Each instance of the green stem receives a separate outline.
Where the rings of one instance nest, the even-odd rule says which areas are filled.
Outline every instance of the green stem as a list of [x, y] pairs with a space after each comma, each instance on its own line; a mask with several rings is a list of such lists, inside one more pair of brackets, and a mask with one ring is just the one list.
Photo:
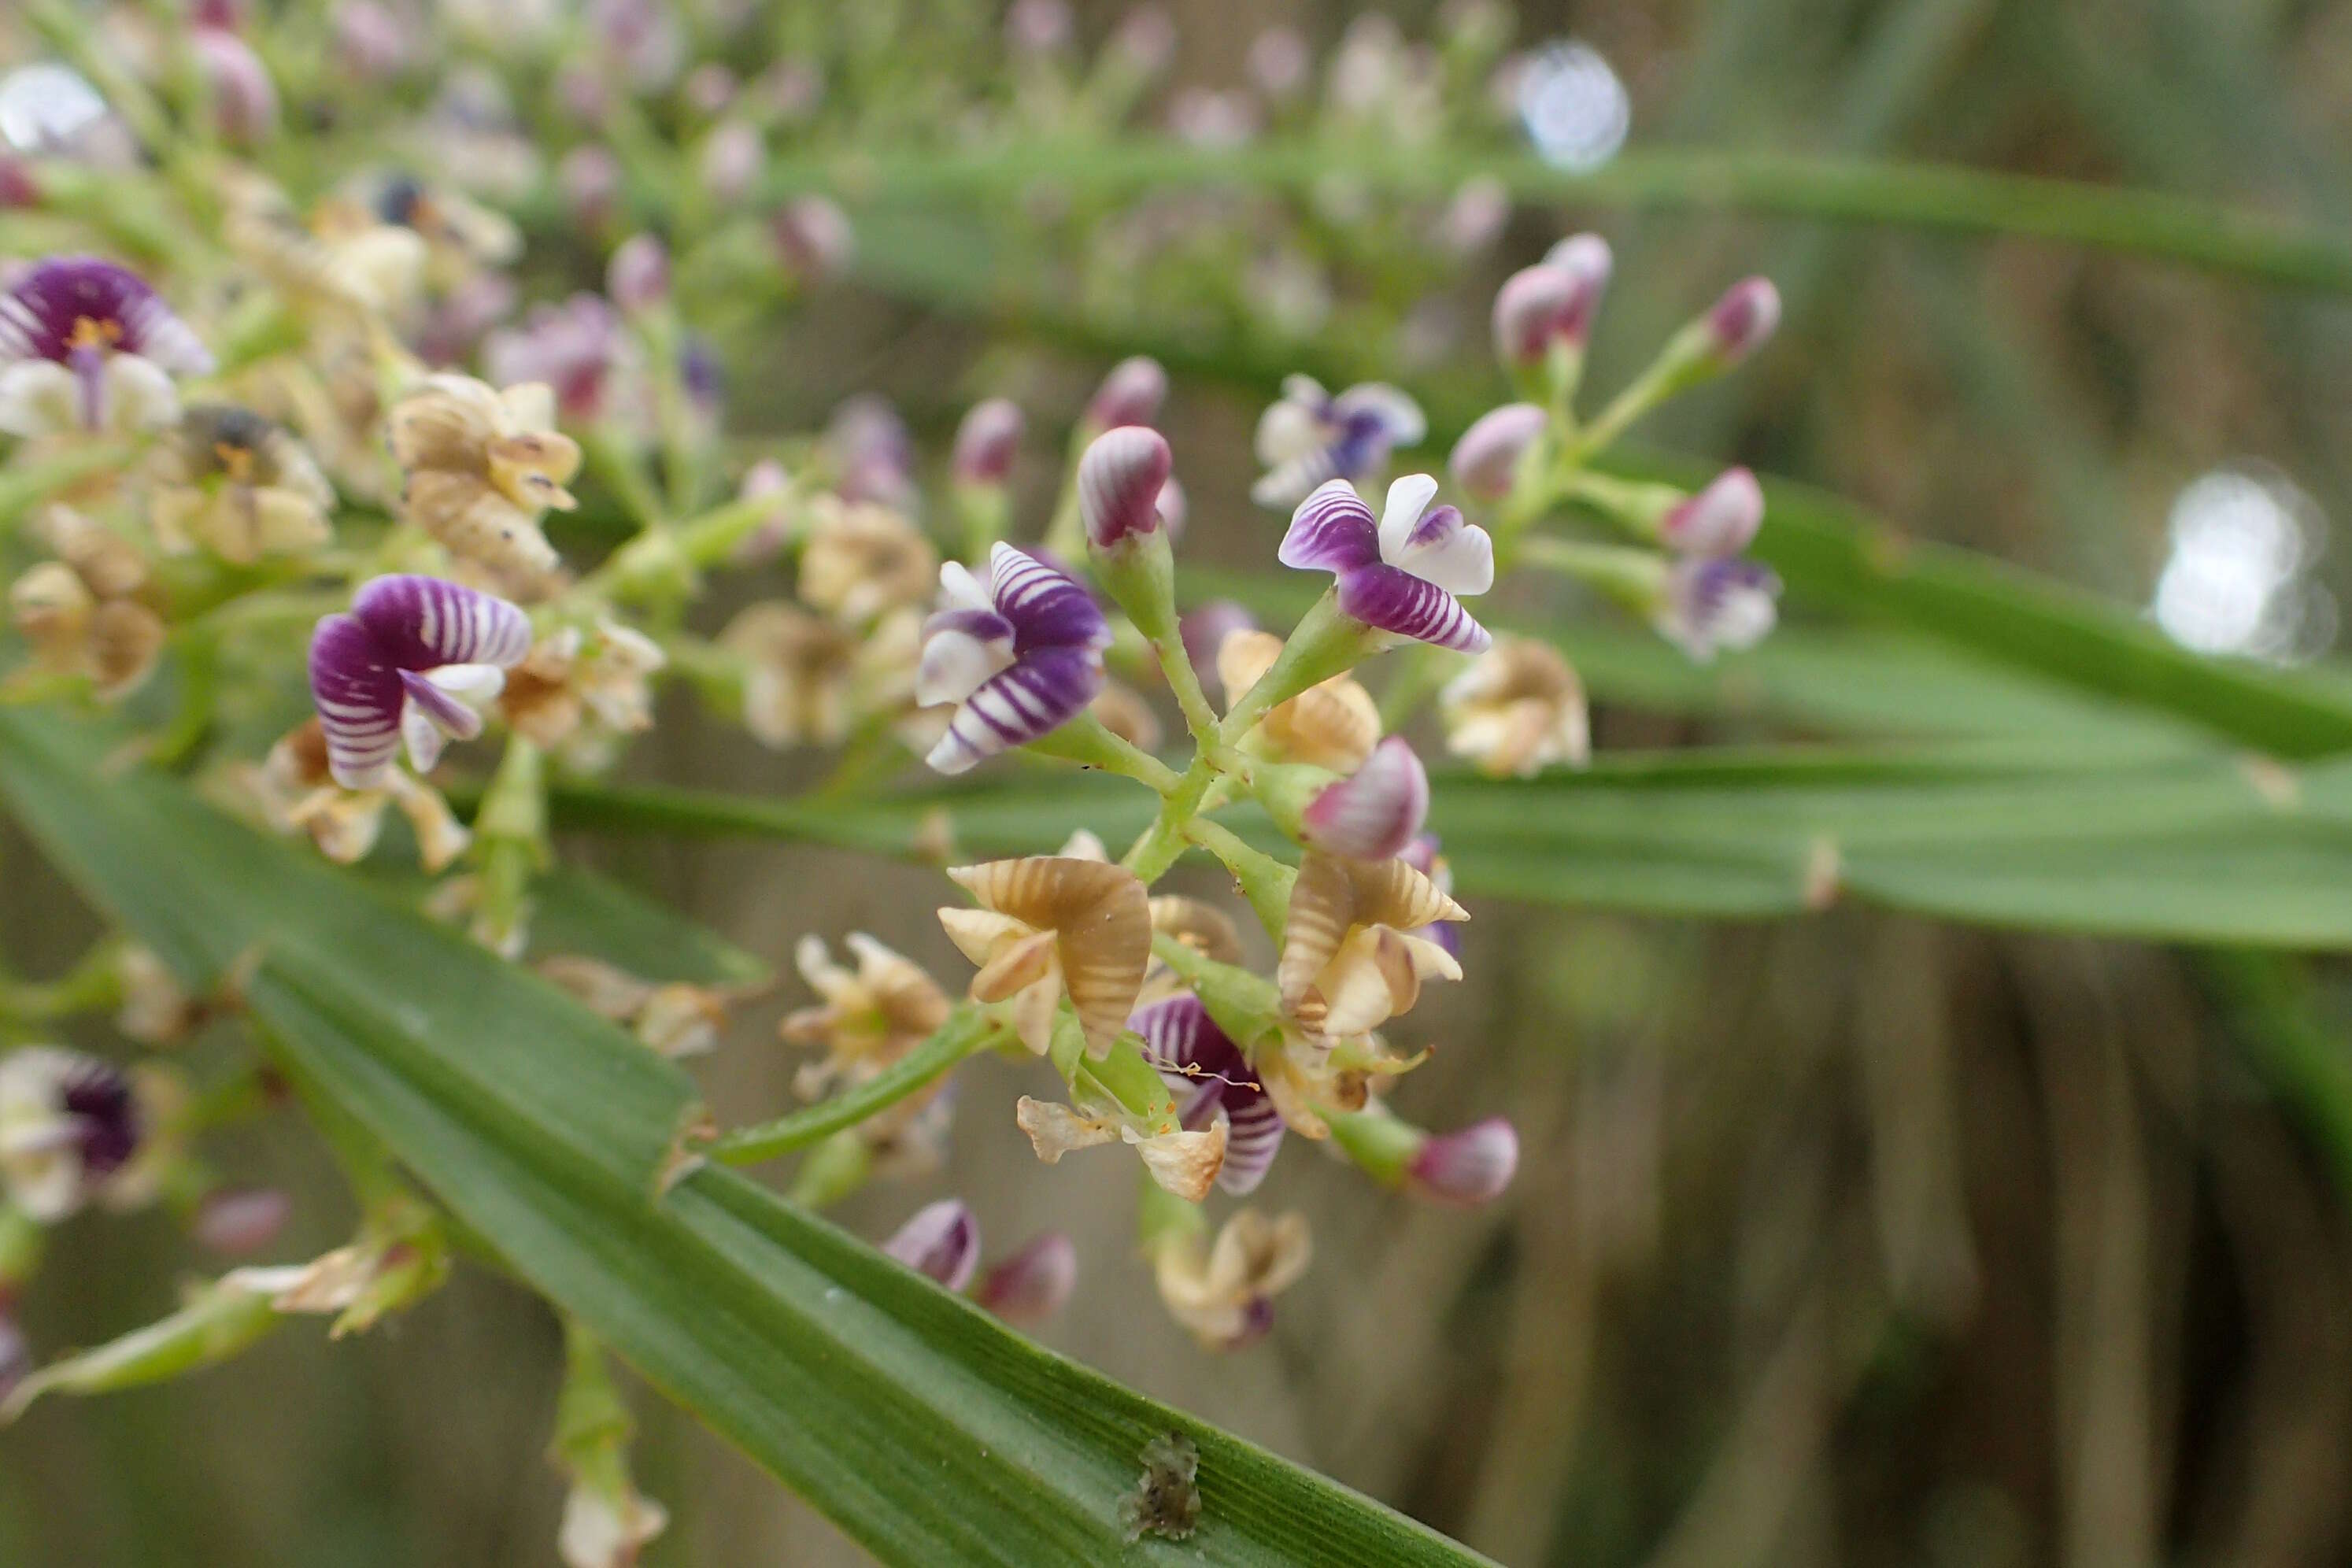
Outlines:
[[1004, 1026], [969, 1005], [959, 1007], [940, 1029], [887, 1068], [840, 1094], [811, 1107], [758, 1125], [739, 1129], [722, 1135], [707, 1151], [711, 1160], [731, 1165], [756, 1164], [817, 1143], [833, 1134], [854, 1126], [929, 1085], [968, 1058], [1002, 1042], [1007, 1036]]
[[1290, 895], [1297, 875], [1295, 868], [1251, 847], [1232, 831], [1211, 819], [1196, 816], [1183, 827], [1186, 837], [1215, 856], [1231, 871], [1266, 931], [1279, 944], [1286, 924]]

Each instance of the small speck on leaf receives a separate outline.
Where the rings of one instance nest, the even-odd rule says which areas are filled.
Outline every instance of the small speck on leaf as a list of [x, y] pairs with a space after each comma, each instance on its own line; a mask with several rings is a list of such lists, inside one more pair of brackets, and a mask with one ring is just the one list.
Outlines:
[[1118, 1513], [1126, 1542], [1132, 1543], [1151, 1533], [1171, 1540], [1185, 1540], [1194, 1532], [1202, 1503], [1197, 1481], [1199, 1457], [1195, 1444], [1180, 1434], [1170, 1433], [1153, 1438], [1141, 1451], [1144, 1470], [1135, 1488], [1120, 1498]]

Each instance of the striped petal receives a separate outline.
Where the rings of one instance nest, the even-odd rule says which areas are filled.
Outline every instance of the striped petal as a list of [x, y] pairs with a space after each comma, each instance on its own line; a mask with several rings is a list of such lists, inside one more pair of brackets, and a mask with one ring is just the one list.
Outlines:
[[1339, 606], [1349, 616], [1378, 629], [1462, 652], [1477, 653], [1491, 646], [1492, 637], [1449, 591], [1401, 567], [1376, 563], [1344, 573], [1339, 577]]
[[506, 668], [519, 662], [530, 650], [531, 634], [528, 616], [509, 602], [440, 578], [413, 574], [379, 577], [363, 585], [355, 599], [352, 614], [369, 631], [394, 666], [405, 669], [423, 670], [448, 665], [484, 664]]
[[949, 1290], [961, 1292], [970, 1282], [977, 1267], [981, 1247], [979, 1229], [975, 1216], [961, 1200], [950, 1198], [938, 1201], [919, 1210], [880, 1247], [885, 1254], [927, 1276]]
[[1277, 553], [1281, 563], [1297, 568], [1342, 573], [1377, 562], [1380, 558], [1379, 528], [1369, 508], [1347, 481], [1335, 479], [1318, 486], [1297, 508]]
[[1100, 649], [1112, 641], [1108, 623], [1089, 592], [1066, 573], [1024, 551], [999, 542], [991, 552], [991, 595], [995, 611], [1012, 625], [1016, 655], [1045, 648]]
[[1275, 1103], [1255, 1080], [1242, 1052], [1208, 1015], [1198, 998], [1184, 993], [1138, 1010], [1129, 1024], [1143, 1041], [1145, 1055], [1177, 1097], [1184, 1127], [1196, 1130], [1209, 1126], [1221, 1111], [1228, 1121], [1225, 1155], [1216, 1181], [1220, 1188], [1241, 1196], [1259, 1185], [1279, 1150], [1286, 1128]]
[[1327, 786], [1313, 798], [1303, 814], [1303, 837], [1307, 847], [1348, 858], [1380, 860], [1400, 856], [1420, 830], [1429, 807], [1430, 789], [1426, 771], [1412, 746], [1401, 736], [1391, 736], [1381, 742], [1355, 774]]
[[1131, 536], [1148, 534], [1162, 526], [1158, 501], [1171, 470], [1171, 456], [1166, 439], [1148, 426], [1129, 426], [1109, 430], [1088, 445], [1077, 466], [1076, 485], [1080, 511], [1088, 541], [1097, 549], [1108, 549]]
[[350, 615], [335, 615], [321, 618], [314, 631], [309, 658], [312, 696], [326, 744], [329, 770], [337, 783], [352, 790], [380, 786], [401, 745], [400, 721], [405, 693], [398, 668], [365, 626]]
[[1036, 931], [1054, 933], [1063, 984], [1084, 1029], [1090, 1054], [1101, 1057], [1127, 1025], [1150, 960], [1151, 929], [1148, 895], [1142, 882], [1127, 868], [1094, 860], [1064, 857], [1031, 857], [952, 868], [947, 874], [971, 893], [983, 910], [1009, 917]]
[[1040, 738], [1088, 707], [1101, 689], [1106, 677], [1100, 654], [1090, 648], [1045, 647], [1031, 652], [983, 681], [958, 707], [948, 730], [926, 759], [934, 771], [950, 774], [964, 773], [989, 756]]

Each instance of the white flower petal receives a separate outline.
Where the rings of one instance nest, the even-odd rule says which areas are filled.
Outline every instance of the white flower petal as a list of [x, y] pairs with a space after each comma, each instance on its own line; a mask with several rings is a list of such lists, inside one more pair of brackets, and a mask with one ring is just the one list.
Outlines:
[[173, 379], [158, 364], [136, 354], [116, 353], [109, 357], [103, 373], [106, 402], [106, 421], [110, 428], [119, 431], [157, 429], [175, 423], [179, 416], [179, 403]]
[[64, 366], [45, 359], [21, 361], [0, 371], [0, 432], [27, 437], [56, 434], [79, 427], [79, 383]]
[[1437, 541], [1406, 549], [1391, 563], [1459, 596], [1475, 596], [1487, 592], [1494, 584], [1495, 571], [1492, 540], [1484, 529], [1473, 524], [1466, 524]]
[[1391, 564], [1402, 564], [1402, 556], [1413, 530], [1439, 490], [1436, 479], [1428, 474], [1410, 474], [1399, 477], [1389, 488], [1379, 527], [1381, 557]]
[[1013, 657], [1008, 641], [981, 639], [950, 627], [934, 631], [924, 644], [916, 679], [915, 700], [919, 706], [928, 707], [963, 702], [989, 679], [1011, 665]]

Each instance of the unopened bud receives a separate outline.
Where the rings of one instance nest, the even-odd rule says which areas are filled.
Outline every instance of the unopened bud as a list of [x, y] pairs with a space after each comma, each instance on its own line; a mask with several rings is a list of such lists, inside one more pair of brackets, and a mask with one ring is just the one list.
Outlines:
[[408, 29], [377, 0], [341, 0], [332, 12], [331, 22], [336, 59], [342, 69], [361, 80], [381, 81], [398, 74], [409, 61]]
[[1167, 442], [1156, 431], [1140, 425], [1126, 425], [1108, 430], [1091, 443], [1080, 459], [1076, 479], [1080, 513], [1089, 542], [1098, 550], [1110, 550], [1129, 538], [1156, 531], [1162, 526], [1158, 501], [1170, 476], [1172, 459]]
[[1006, 481], [1017, 455], [1026, 422], [1021, 407], [1010, 398], [997, 397], [985, 400], [969, 410], [959, 426], [953, 447], [952, 469], [955, 479], [961, 484], [1001, 486]]
[[824, 196], [807, 195], [788, 202], [770, 221], [770, 232], [784, 268], [803, 282], [824, 281], [838, 276], [846, 268], [855, 249], [854, 233], [848, 217], [837, 205]]
[[1501, 499], [1512, 490], [1524, 453], [1546, 430], [1550, 416], [1543, 407], [1530, 402], [1502, 405], [1479, 417], [1461, 437], [1449, 458], [1449, 469], [1457, 485], [1471, 496], [1488, 501]]
[[1125, 426], [1154, 426], [1170, 385], [1166, 373], [1157, 361], [1147, 356], [1135, 356], [1119, 363], [1105, 377], [1087, 407], [1086, 421], [1100, 431]]
[[267, 68], [249, 45], [234, 33], [216, 27], [193, 27], [188, 37], [209, 89], [215, 122], [224, 140], [246, 147], [266, 141], [276, 131], [279, 109], [278, 93]]
[[1769, 339], [1777, 328], [1781, 313], [1781, 301], [1776, 287], [1768, 278], [1751, 277], [1730, 286], [1707, 314], [1706, 324], [1715, 350], [1726, 364], [1737, 364]]
[[1724, 471], [1698, 492], [1668, 510], [1659, 521], [1659, 537], [1668, 547], [1684, 555], [1725, 558], [1740, 555], [1755, 539], [1763, 519], [1765, 501], [1754, 473], [1741, 466]]
[[1431, 790], [1425, 768], [1409, 743], [1400, 735], [1381, 740], [1356, 773], [1322, 789], [1305, 808], [1301, 823], [1301, 838], [1307, 847], [1354, 859], [1384, 860], [1399, 856], [1419, 832], [1427, 816]]
[[979, 1304], [1008, 1322], [1026, 1327], [1049, 1320], [1062, 1310], [1075, 1290], [1078, 1259], [1074, 1244], [1067, 1235], [1055, 1231], [1040, 1234], [1012, 1257], [988, 1269], [972, 1294]]
[[880, 1247], [887, 1255], [927, 1276], [951, 1291], [961, 1291], [970, 1282], [978, 1264], [980, 1239], [976, 1218], [962, 1201], [951, 1198], [938, 1201], [919, 1211]]
[[1166, 68], [1173, 57], [1177, 42], [1176, 26], [1166, 11], [1156, 5], [1142, 4], [1129, 11], [1112, 33], [1107, 47], [1136, 74], [1154, 76]]
[[1430, 1200], [1465, 1206], [1480, 1205], [1496, 1199], [1511, 1184], [1518, 1160], [1518, 1139], [1510, 1121], [1496, 1116], [1450, 1133], [1428, 1136], [1406, 1165], [1406, 1179], [1413, 1191]]
[[614, 251], [607, 269], [607, 290], [614, 303], [624, 310], [634, 313], [656, 309], [665, 302], [670, 291], [670, 269], [667, 253], [659, 238], [650, 234], [638, 234], [626, 240]]
[[557, 185], [576, 226], [592, 229], [603, 227], [615, 213], [624, 177], [617, 157], [604, 147], [590, 144], [577, 147], [564, 156], [557, 169]]
[[1055, 51], [1067, 46], [1074, 31], [1073, 14], [1066, 0], [1016, 0], [1006, 13], [1004, 26], [1007, 45], [1016, 53], [1036, 55]]
[[716, 127], [703, 143], [698, 164], [699, 178], [706, 191], [722, 205], [743, 199], [758, 181], [765, 164], [766, 150], [758, 127], [742, 121], [730, 121]]
[[1585, 342], [1612, 266], [1609, 247], [1596, 236], [1580, 235], [1562, 243], [1544, 261], [1513, 275], [1497, 292], [1493, 311], [1493, 331], [1497, 356], [1507, 368], [1528, 369], [1542, 363], [1555, 342], [1580, 348]]

